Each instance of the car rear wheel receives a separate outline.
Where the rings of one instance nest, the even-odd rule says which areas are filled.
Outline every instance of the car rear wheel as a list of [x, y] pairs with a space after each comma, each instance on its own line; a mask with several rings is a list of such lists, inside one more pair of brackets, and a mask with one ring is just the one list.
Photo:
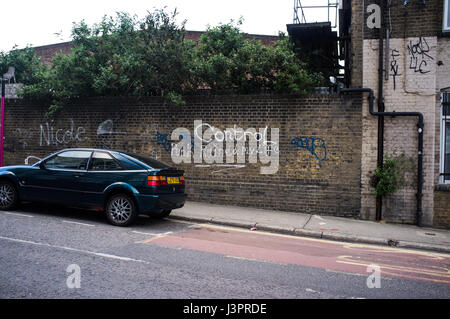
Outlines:
[[17, 205], [18, 201], [18, 194], [17, 190], [10, 182], [4, 181], [0, 181], [0, 209], [3, 210], [9, 210], [13, 208]]
[[166, 217], [169, 216], [172, 211], [173, 210], [161, 210], [163, 211], [156, 212], [152, 212], [152, 214], [150, 216], [153, 218], [161, 219]]
[[117, 194], [110, 197], [106, 205], [106, 217], [110, 223], [116, 226], [127, 226], [131, 224], [136, 218], [138, 216], [136, 206], [131, 197], [125, 194]]

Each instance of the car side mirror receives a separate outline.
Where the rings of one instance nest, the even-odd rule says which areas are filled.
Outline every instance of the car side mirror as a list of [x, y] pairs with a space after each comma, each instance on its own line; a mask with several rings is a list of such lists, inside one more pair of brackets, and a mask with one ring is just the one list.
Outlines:
[[44, 169], [45, 171], [46, 168], [44, 162], [40, 162], [39, 165], [40, 169]]

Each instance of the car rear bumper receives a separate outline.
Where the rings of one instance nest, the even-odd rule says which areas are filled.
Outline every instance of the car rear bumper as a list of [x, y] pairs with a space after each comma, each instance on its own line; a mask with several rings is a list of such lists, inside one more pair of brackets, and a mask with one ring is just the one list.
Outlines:
[[169, 210], [183, 207], [187, 197], [187, 193], [176, 193], [172, 194], [147, 195], [139, 194], [136, 198], [140, 213], [145, 214], [150, 213], [155, 210]]

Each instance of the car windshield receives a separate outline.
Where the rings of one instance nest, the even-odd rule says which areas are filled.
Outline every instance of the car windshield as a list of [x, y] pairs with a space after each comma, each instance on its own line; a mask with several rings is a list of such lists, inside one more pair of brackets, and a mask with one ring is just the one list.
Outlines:
[[143, 163], [155, 169], [160, 169], [171, 168], [171, 166], [167, 164], [144, 155], [131, 153], [122, 153], [130, 157], [134, 158]]

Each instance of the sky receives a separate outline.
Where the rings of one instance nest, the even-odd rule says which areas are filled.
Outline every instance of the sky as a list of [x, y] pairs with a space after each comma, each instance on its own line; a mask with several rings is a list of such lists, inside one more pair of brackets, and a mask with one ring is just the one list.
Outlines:
[[[176, 0], [100, 0], [27, 0], [2, 1], [0, 8], [2, 30], [0, 34], [0, 51], [9, 51], [15, 45], [22, 48], [28, 45], [33, 46], [38, 46], [62, 42], [71, 40], [72, 22], [79, 22], [84, 19], [90, 25], [99, 22], [104, 15], [113, 15], [117, 12], [127, 12], [142, 18], [149, 11], [166, 6], [168, 11], [173, 11], [176, 7], [178, 14], [177, 23], [187, 20], [186, 29], [194, 31], [205, 31], [208, 25], [213, 26], [223, 23], [227, 23], [232, 19], [236, 21], [242, 16], [244, 20], [240, 30], [246, 33], [256, 34], [277, 35], [280, 30], [286, 33], [286, 24], [293, 23], [294, 9], [294, 0]], [[311, 9], [307, 15], [308, 22], [324, 21], [328, 19], [324, 16], [319, 16]], [[328, 2], [323, 0], [302, 0], [303, 5], [312, 1], [315, 5], [319, 2]]]

